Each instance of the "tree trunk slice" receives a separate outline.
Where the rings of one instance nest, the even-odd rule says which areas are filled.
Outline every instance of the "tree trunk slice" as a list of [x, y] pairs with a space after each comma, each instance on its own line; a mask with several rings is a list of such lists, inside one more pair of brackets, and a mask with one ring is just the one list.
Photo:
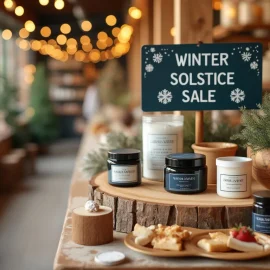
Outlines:
[[[155, 224], [160, 224], [167, 225], [178, 224], [182, 226], [206, 229], [218, 229], [229, 228], [240, 223], [249, 226], [251, 225], [251, 219], [253, 198], [241, 199], [228, 199], [221, 197], [216, 194], [216, 186], [210, 185], [205, 193], [190, 195], [181, 195], [170, 193], [164, 190], [162, 182], [148, 180], [143, 178], [141, 186], [129, 188], [122, 188], [109, 185], [107, 172], [103, 172], [90, 180], [90, 187], [89, 197], [97, 202], [101, 205], [108, 206], [113, 209], [114, 229], [119, 232], [123, 232], [127, 233], [132, 231], [135, 224], [138, 223], [145, 226], [149, 226]], [[264, 189], [264, 188], [254, 181], [252, 188], [253, 192]]]

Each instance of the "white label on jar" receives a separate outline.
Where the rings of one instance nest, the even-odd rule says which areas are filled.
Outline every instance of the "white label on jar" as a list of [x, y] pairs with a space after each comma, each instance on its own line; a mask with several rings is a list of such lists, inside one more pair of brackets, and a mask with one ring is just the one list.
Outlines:
[[177, 135], [170, 135], [164, 134], [160, 135], [154, 134], [149, 134], [147, 143], [148, 143], [147, 164], [148, 169], [155, 170], [161, 170], [164, 168], [165, 162], [165, 157], [169, 154], [177, 152]]
[[111, 182], [115, 182], [113, 183], [120, 182], [120, 183], [127, 182], [137, 182], [138, 174], [138, 170], [137, 172], [138, 166], [136, 165], [111, 165]]
[[220, 177], [220, 190], [226, 192], [246, 192], [247, 190], [247, 176], [246, 174], [240, 175], [231, 175], [221, 174]]

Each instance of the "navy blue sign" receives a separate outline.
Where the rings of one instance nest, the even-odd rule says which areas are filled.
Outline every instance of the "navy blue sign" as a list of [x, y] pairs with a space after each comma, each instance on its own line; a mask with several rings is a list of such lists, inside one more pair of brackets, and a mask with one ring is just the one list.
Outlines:
[[258, 43], [239, 43], [235, 44], [204, 44], [198, 45], [194, 44], [172, 45], [148, 45], [142, 47], [142, 107], [143, 111], [163, 111], [186, 110], [237, 110], [244, 105], [248, 109], [257, 108], [257, 104], [261, 103], [262, 97], [262, 45]]

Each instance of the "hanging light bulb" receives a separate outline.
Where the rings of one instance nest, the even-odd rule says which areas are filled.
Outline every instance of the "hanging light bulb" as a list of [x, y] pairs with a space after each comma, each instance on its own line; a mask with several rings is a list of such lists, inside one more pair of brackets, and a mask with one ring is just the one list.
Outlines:
[[24, 8], [21, 6], [17, 6], [15, 9], [15, 14], [18, 16], [22, 16], [24, 13]]
[[39, 0], [39, 3], [43, 6], [45, 6], [49, 4], [49, 0]]
[[54, 5], [56, 9], [60, 10], [64, 8], [65, 4], [63, 0], [55, 0], [55, 1]]
[[12, 33], [9, 29], [5, 29], [2, 33], [2, 37], [4, 40], [8, 40], [11, 39], [12, 35]]
[[33, 32], [35, 29], [35, 25], [33, 21], [29, 20], [25, 22], [25, 29], [29, 32]]

